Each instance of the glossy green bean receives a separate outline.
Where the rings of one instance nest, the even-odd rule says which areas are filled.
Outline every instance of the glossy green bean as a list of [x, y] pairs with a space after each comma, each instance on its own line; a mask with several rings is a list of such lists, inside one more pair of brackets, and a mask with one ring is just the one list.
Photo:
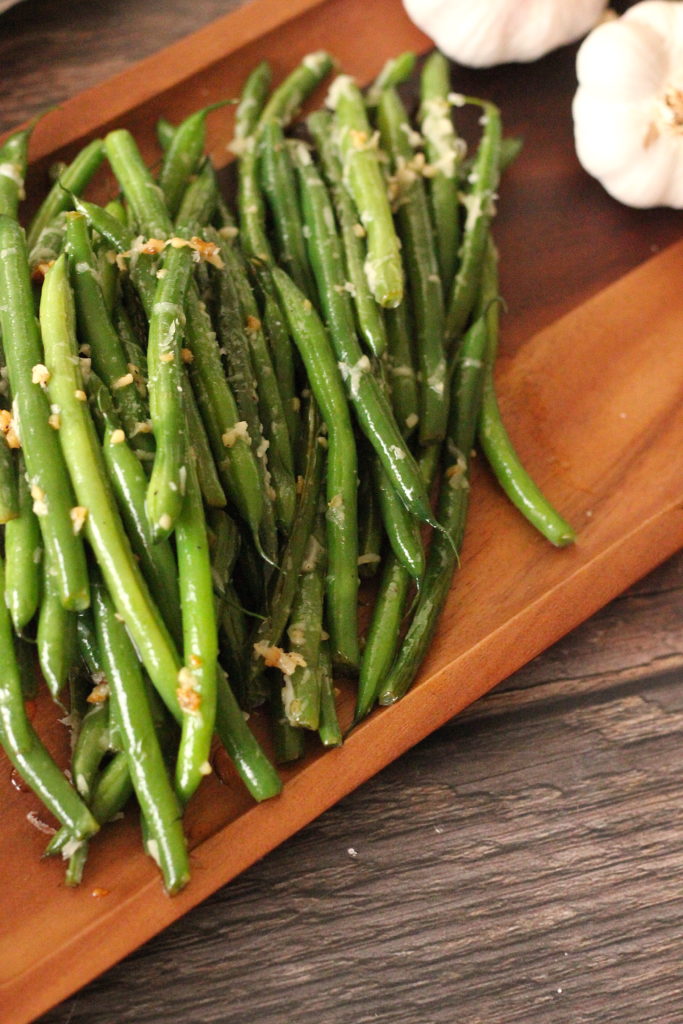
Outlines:
[[190, 287], [186, 296], [186, 338], [192, 357], [187, 369], [198, 409], [204, 424], [216, 467], [227, 495], [251, 530], [257, 537], [263, 514], [263, 498], [260, 488], [260, 473], [255, 454], [248, 440], [235, 429], [241, 418], [233, 393], [226, 378], [217, 341], [209, 315], [195, 288]]
[[148, 832], [146, 847], [148, 853], [157, 863], [162, 873], [166, 889], [171, 893], [179, 891], [189, 880], [189, 863], [179, 804], [168, 775], [154, 725], [137, 656], [126, 631], [104, 586], [96, 585], [94, 589], [93, 605], [98, 641], [108, 681], [112, 706], [111, 713], [117, 718], [135, 792], [143, 814]]
[[443, 290], [448, 296], [457, 268], [460, 233], [460, 209], [458, 195], [459, 168], [465, 152], [465, 146], [456, 133], [448, 97], [450, 92], [450, 76], [448, 59], [436, 49], [429, 56], [423, 66], [420, 79], [420, 107], [419, 120], [429, 171], [427, 186]]
[[295, 486], [292, 449], [282, 397], [276, 378], [270, 352], [264, 335], [258, 307], [244, 267], [236, 251], [225, 244], [221, 249], [226, 265], [226, 272], [231, 275], [238, 296], [242, 317], [243, 329], [251, 355], [251, 362], [254, 372], [258, 410], [263, 436], [267, 442], [267, 450], [264, 454], [264, 460], [271, 477], [274, 507], [278, 524], [285, 535], [290, 528], [295, 506]]
[[253, 133], [267, 99], [270, 88], [272, 73], [271, 68], [267, 61], [261, 61], [253, 68], [243, 86], [235, 115], [235, 139], [245, 139]]
[[435, 532], [430, 544], [423, 584], [408, 628], [392, 665], [382, 682], [379, 694], [379, 703], [385, 706], [401, 698], [408, 689], [430, 645], [457, 566], [464, 535], [470, 490], [469, 475], [470, 455], [475, 437], [483, 387], [483, 371], [488, 337], [486, 319], [484, 313], [475, 320], [464, 336], [453, 375], [451, 410], [438, 508], [438, 518], [445, 532]]
[[279, 120], [270, 120], [260, 125], [258, 140], [258, 158], [261, 188], [266, 198], [270, 212], [278, 261], [290, 275], [301, 290], [312, 300], [315, 295], [315, 284], [308, 259], [297, 195], [296, 180], [282, 126]]
[[320, 418], [315, 403], [310, 401], [306, 415], [305, 461], [301, 486], [293, 525], [282, 554], [280, 568], [269, 596], [265, 616], [255, 627], [251, 640], [249, 674], [246, 683], [246, 698], [248, 706], [254, 706], [265, 698], [268, 691], [263, 681], [264, 653], [280, 644], [290, 613], [308, 540], [312, 530], [323, 484], [324, 457], [320, 433]]
[[418, 387], [413, 348], [413, 330], [412, 311], [409, 293], [406, 289], [403, 302], [393, 310], [387, 310], [385, 314], [385, 323], [387, 342], [386, 374], [390, 398], [395, 417], [404, 437], [409, 438], [414, 433], [419, 421]]
[[[0, 742], [15, 769], [46, 806], [68, 830], [72, 840], [77, 843], [98, 831], [98, 824], [75, 790], [40, 741], [29, 721], [25, 710], [21, 679], [16, 660], [11, 624], [4, 602], [0, 602], [0, 662], [3, 668], [0, 678]], [[4, 563], [0, 558], [0, 591], [4, 590]]]
[[306, 367], [311, 389], [327, 427], [328, 445], [326, 484], [327, 492], [327, 539], [328, 557], [327, 600], [329, 629], [334, 659], [350, 667], [357, 666], [359, 658], [357, 617], [358, 571], [357, 504], [357, 457], [355, 440], [340, 371], [337, 365], [327, 332], [311, 304], [281, 268], [273, 268], [273, 280], [279, 293], [292, 336]]
[[182, 634], [176, 560], [170, 543], [166, 539], [155, 544], [145, 510], [147, 479], [139, 460], [121, 433], [111, 399], [104, 385], [92, 373], [88, 385], [93, 414], [100, 422], [102, 456], [127, 536], [147, 584], [165, 623], [175, 642], [181, 643]]
[[43, 585], [37, 624], [37, 652], [42, 675], [53, 699], [58, 700], [76, 659], [76, 613], [66, 610], [62, 604], [55, 576], [46, 557], [43, 562]]
[[89, 237], [86, 217], [78, 212], [71, 212], [67, 217], [65, 250], [71, 257], [69, 264], [71, 282], [75, 298], [79, 341], [86, 346], [94, 370], [110, 390], [124, 431], [134, 448], [144, 451], [154, 452], [154, 439], [151, 433], [141, 432], [139, 428], [148, 418], [146, 402], [137, 387], [135, 377], [130, 370], [124, 349], [111, 321], [100, 282], [94, 254]]
[[83, 147], [61, 174], [37, 210], [29, 224], [26, 237], [28, 250], [33, 250], [44, 228], [53, 222], [60, 212], [70, 209], [73, 195], [79, 195], [86, 187], [104, 160], [105, 150], [103, 140], [97, 138]]
[[413, 52], [407, 51], [387, 60], [366, 92], [365, 100], [368, 107], [372, 107], [378, 104], [382, 91], [388, 88], [395, 88], [407, 82], [413, 72], [416, 61], [416, 56]]
[[364, 99], [358, 87], [349, 75], [339, 75], [332, 85], [327, 102], [334, 112], [335, 138], [343, 160], [344, 179], [354, 200], [360, 221], [367, 234], [367, 255], [365, 268], [372, 293], [381, 306], [390, 308], [399, 304], [403, 295], [404, 282], [399, 240], [396, 233], [371, 127], [367, 117]]
[[416, 335], [415, 351], [419, 374], [418, 396], [419, 402], [419, 438], [422, 445], [442, 440], [445, 434], [448, 414], [446, 366], [444, 347], [444, 300], [435, 242], [423, 178], [414, 169], [416, 153], [410, 139], [410, 118], [395, 89], [387, 88], [382, 91], [378, 106], [378, 120], [382, 147], [389, 155], [396, 182], [396, 219], [402, 244], [402, 253], [409, 285]]
[[15, 632], [20, 633], [28, 626], [37, 610], [40, 597], [41, 560], [43, 556], [43, 547], [38, 519], [34, 510], [23, 455], [18, 456], [18, 493], [19, 515], [5, 524], [5, 583], [4, 602], [8, 609]]
[[181, 737], [175, 772], [176, 790], [182, 802], [186, 803], [198, 787], [202, 777], [210, 771], [209, 755], [216, 714], [217, 633], [211, 564], [206, 523], [194, 460], [189, 458], [186, 499], [176, 525], [176, 550], [183, 630], [183, 650], [184, 664], [178, 692], [180, 706], [183, 714]]
[[449, 358], [453, 356], [473, 308], [479, 291], [481, 272], [487, 241], [490, 223], [495, 213], [495, 204], [498, 186], [501, 136], [501, 120], [499, 108], [489, 101], [470, 100], [481, 106], [483, 112], [479, 122], [484, 128], [468, 180], [470, 186], [462, 198], [465, 208], [465, 219], [459, 253], [458, 269], [447, 304], [445, 328], [446, 347]]
[[355, 330], [350, 298], [344, 286], [343, 261], [340, 254], [340, 242], [335, 230], [330, 200], [320, 175], [305, 147], [298, 144], [294, 157], [300, 188], [302, 207], [308, 231], [309, 258], [316, 278], [319, 301], [337, 362], [335, 377], [342, 375], [348, 400], [352, 404], [359, 426], [380, 459], [395, 489], [409, 512], [421, 521], [434, 523], [428, 499], [416, 462], [405, 442], [377, 376], [368, 357], [362, 352]]
[[176, 690], [180, 660], [135, 561], [112, 495], [99, 445], [87, 404], [79, 398], [84, 392], [79, 368], [74, 359], [76, 353], [75, 316], [65, 260], [63, 255], [47, 273], [41, 298], [41, 319], [47, 364], [51, 375], [48, 387], [51, 401], [60, 406], [62, 418], [59, 441], [80, 506], [86, 510], [84, 530], [118, 611], [129, 631], [149, 676], [172, 714], [180, 719]]
[[158, 184], [164, 197], [169, 213], [173, 219], [177, 214], [191, 175], [195, 172], [203, 156], [206, 139], [206, 119], [209, 113], [225, 105], [226, 101], [211, 104], [192, 113], [177, 125], [165, 150], [158, 178]]
[[127, 201], [137, 228], [147, 239], [167, 239], [171, 237], [173, 230], [172, 220], [166, 205], [163, 194], [144, 161], [133, 136], [127, 129], [115, 129], [106, 135], [104, 142], [106, 154], [113, 171]]
[[86, 607], [89, 601], [88, 575], [81, 537], [74, 534], [71, 513], [76, 501], [65, 468], [57, 431], [50, 424], [50, 411], [47, 397], [39, 381], [42, 377], [43, 353], [38, 325], [35, 318], [33, 298], [24, 233], [15, 220], [0, 216], [0, 325], [10, 384], [34, 509], [38, 517], [44, 545], [59, 576], [59, 589], [63, 605], [73, 610]]
[[[498, 482], [509, 499], [528, 521], [554, 546], [563, 547], [572, 544], [576, 538], [573, 528], [540, 490], [522, 463], [503, 421], [497, 399], [493, 371], [499, 336], [499, 308], [497, 303], [491, 303], [486, 311], [489, 342], [486, 355], [486, 364], [481, 412], [478, 427], [478, 439], [484, 454]], [[497, 255], [490, 237], [484, 260], [483, 276], [486, 283], [485, 292], [490, 295], [497, 295]]]
[[25, 197], [24, 184], [28, 161], [28, 147], [33, 125], [26, 128], [19, 129], [8, 136], [0, 147], [0, 214], [16, 219], [18, 215], [19, 202]]
[[19, 502], [16, 459], [7, 442], [4, 433], [0, 438], [0, 523], [5, 524], [9, 521], [19, 516]]
[[188, 456], [194, 458], [201, 495], [208, 507], [223, 508], [228, 502], [221, 483], [207, 434], [188, 375], [184, 372], [181, 376], [181, 383], [188, 438]]
[[345, 267], [348, 280], [347, 288], [352, 298], [356, 313], [359, 333], [369, 351], [378, 357], [385, 351], [387, 342], [382, 309], [375, 300], [369, 285], [364, 266], [366, 252], [364, 239], [365, 230], [360, 223], [353, 201], [343, 183], [343, 169], [334, 141], [332, 130], [332, 117], [329, 112], [317, 111], [307, 118], [307, 125], [316, 143], [324, 175], [327, 181], [334, 207], [345, 257]]
[[241, 779], [254, 799], [260, 801], [276, 796], [283, 789], [280, 777], [251, 730], [233, 693], [225, 673], [219, 667], [216, 684], [217, 689], [216, 726], [217, 732]]
[[183, 504], [187, 457], [187, 437], [182, 399], [182, 343], [185, 322], [184, 301], [192, 270], [191, 250], [187, 247], [172, 247], [165, 251], [163, 262], [164, 275], [158, 282], [150, 317], [147, 356], [149, 407], [156, 448], [147, 494], [146, 507], [154, 538], [158, 540], [170, 536]]
[[[97, 774], [104, 759], [112, 750], [110, 727], [110, 704], [106, 695], [100, 702], [89, 704], [89, 709], [83, 717], [79, 727], [71, 758], [71, 774], [77, 790], [83, 799], [89, 804]], [[49, 847], [49, 854], [56, 852], [57, 838]], [[104, 682], [104, 674], [97, 677], [101, 686]]]
[[337, 714], [332, 662], [328, 640], [324, 639], [320, 643], [319, 666], [321, 686], [320, 719], [318, 733], [321, 742], [325, 748], [342, 746], [343, 736]]
[[295, 662], [283, 676], [282, 700], [285, 717], [291, 725], [317, 731], [320, 722], [321, 682], [319, 664], [320, 644], [323, 631], [324, 576], [326, 567], [324, 512], [320, 509], [302, 562], [300, 578], [287, 630], [289, 660]]

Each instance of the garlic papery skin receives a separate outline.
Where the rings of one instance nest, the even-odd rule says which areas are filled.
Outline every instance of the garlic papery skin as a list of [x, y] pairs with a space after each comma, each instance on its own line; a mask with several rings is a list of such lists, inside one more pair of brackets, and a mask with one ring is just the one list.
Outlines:
[[447, 56], [462, 65], [473, 67], [488, 67], [503, 63], [532, 61], [565, 44], [578, 40], [596, 25], [605, 11], [607, 0], [403, 0], [404, 8], [411, 19], [436, 45]]
[[683, 208], [683, 4], [678, 0], [644, 0], [627, 10], [623, 16], [598, 27], [584, 40], [577, 54], [578, 87], [573, 102], [574, 136], [578, 159], [586, 171], [599, 180], [608, 193], [625, 205], [644, 208], [659, 206]]

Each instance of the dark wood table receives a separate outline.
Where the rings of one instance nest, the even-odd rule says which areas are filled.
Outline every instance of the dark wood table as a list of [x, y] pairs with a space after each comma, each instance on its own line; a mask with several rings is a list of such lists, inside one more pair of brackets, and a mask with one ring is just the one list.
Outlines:
[[[683, 554], [666, 563], [548, 651], [147, 945], [40, 1019], [45, 1024], [159, 1024], [163, 1021], [233, 1024], [438, 1024], [570, 1024], [679, 1024], [683, 1019]], [[110, 4], [26, 0], [0, 17], [0, 130], [105, 78], [240, 4], [238, 0], [123, 0]], [[519, 323], [531, 331], [681, 234], [680, 214], [626, 211], [605, 200], [604, 213], [614, 229], [615, 247], [591, 254], [589, 226], [581, 223], [580, 211], [565, 210], [547, 237], [527, 241], [543, 250], [564, 244], [572, 252], [562, 273], [532, 281], [515, 298], [525, 313]], [[542, 202], [562, 205], [561, 186], [531, 154]], [[569, 145], [567, 110], [547, 124], [548, 133]], [[494, 72], [473, 80], [487, 83], [494, 95], [507, 80]], [[524, 97], [517, 97], [513, 116], [524, 131]], [[536, 70], [530, 67], [528, 100], [534, 96]], [[567, 76], [572, 56], [557, 56]]]

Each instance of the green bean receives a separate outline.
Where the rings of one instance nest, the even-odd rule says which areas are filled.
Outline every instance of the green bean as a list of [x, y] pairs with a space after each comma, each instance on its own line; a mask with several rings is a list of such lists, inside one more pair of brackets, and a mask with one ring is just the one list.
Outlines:
[[138, 560], [143, 575], [165, 623], [176, 643], [180, 642], [182, 635], [176, 561], [169, 540], [163, 540], [155, 544], [145, 510], [145, 500], [147, 481], [143, 468], [122, 434], [109, 394], [95, 374], [91, 374], [88, 384], [93, 415], [101, 421], [102, 447], [103, 460], [131, 547]]
[[473, 102], [482, 106], [483, 112], [480, 120], [483, 130], [477, 153], [468, 178], [470, 186], [463, 199], [466, 214], [459, 254], [459, 265], [447, 306], [445, 328], [447, 355], [451, 359], [476, 301], [490, 223], [495, 211], [495, 203], [498, 184], [501, 134], [501, 121], [499, 108], [491, 102], [463, 98], [463, 102]]
[[115, 129], [107, 134], [104, 141], [107, 158], [128, 203], [135, 223], [146, 238], [167, 239], [172, 235], [172, 221], [161, 190], [143, 160], [134, 138], [127, 129]]
[[[71, 838], [78, 842], [97, 831], [98, 824], [34, 732], [26, 714], [21, 680], [14, 649], [10, 618], [4, 603], [0, 601], [0, 662], [3, 668], [0, 678], [0, 741], [14, 767], [30, 788], [37, 794], [48, 809], [68, 828]], [[4, 590], [4, 563], [0, 558], [0, 592]]]
[[203, 421], [187, 374], [181, 374], [181, 383], [188, 438], [188, 451], [195, 461], [200, 490], [204, 500], [209, 507], [222, 508], [228, 503], [219, 476]]
[[180, 718], [176, 692], [176, 681], [181, 662], [135, 561], [112, 495], [98, 442], [87, 404], [78, 398], [83, 392], [79, 368], [73, 359], [76, 353], [75, 318], [64, 255], [48, 270], [41, 298], [41, 318], [47, 365], [51, 374], [48, 387], [51, 400], [62, 409], [62, 417], [59, 439], [69, 473], [81, 507], [87, 510], [84, 531], [97, 560], [119, 614], [124, 620], [150, 678], [173, 715]]
[[333, 83], [327, 101], [335, 115], [335, 137], [342, 156], [345, 182], [354, 200], [361, 223], [367, 234], [367, 255], [365, 269], [373, 296], [381, 306], [390, 308], [399, 304], [403, 295], [403, 271], [398, 238], [395, 231], [389, 202], [379, 163], [377, 150], [367, 117], [363, 96], [351, 77], [341, 74]]
[[0, 523], [5, 524], [11, 520], [16, 519], [20, 515], [16, 460], [6, 438], [6, 434], [2, 433], [0, 437]]
[[224, 672], [219, 668], [217, 675], [217, 690], [216, 723], [217, 732], [241, 779], [254, 799], [260, 802], [276, 795], [282, 790], [282, 783], [276, 771], [249, 727], [242, 711], [235, 698]]
[[245, 322], [239, 293], [232, 268], [232, 263], [229, 244], [222, 239], [221, 250], [225, 265], [217, 271], [216, 283], [218, 299], [217, 320], [216, 326], [226, 364], [228, 382], [238, 408], [240, 419], [232, 427], [222, 442], [227, 446], [232, 443], [241, 435], [247, 441], [256, 457], [260, 482], [261, 506], [259, 526], [254, 530], [254, 520], [248, 520], [257, 549], [270, 563], [275, 564], [277, 559], [277, 537], [273, 507], [273, 498], [267, 471], [266, 456], [267, 447], [263, 438], [256, 391], [254, 366], [244, 326]]
[[170, 536], [182, 507], [187, 454], [187, 439], [182, 398], [182, 365], [181, 348], [185, 321], [184, 300], [192, 269], [191, 249], [184, 247], [171, 247], [165, 251], [163, 262], [164, 276], [158, 281], [149, 323], [148, 355], [148, 383], [150, 412], [156, 448], [146, 500], [147, 513], [155, 540]]
[[157, 140], [161, 149], [165, 152], [170, 145], [176, 130], [176, 128], [169, 120], [164, 117], [159, 117], [155, 124], [155, 129]]
[[394, 89], [384, 89], [379, 100], [378, 115], [381, 143], [390, 156], [398, 190], [396, 215], [409, 284], [416, 331], [416, 349], [419, 372], [419, 438], [422, 445], [441, 440], [445, 434], [448, 414], [447, 401], [446, 363], [444, 349], [444, 301], [440, 274], [426, 193], [421, 175], [413, 169], [415, 154], [410, 138], [410, 123], [406, 110]]
[[80, 197], [72, 194], [69, 198], [74, 210], [84, 215], [93, 229], [104, 237], [114, 248], [119, 254], [129, 251], [133, 246], [135, 239], [132, 229], [109, 210], [99, 206]]
[[306, 744], [306, 730], [290, 724], [286, 717], [284, 712], [281, 688], [279, 684], [272, 682], [269, 703], [270, 720], [269, 721], [275, 755], [276, 764], [286, 764], [298, 760], [304, 756]]
[[327, 52], [321, 50], [306, 55], [297, 68], [293, 70], [273, 92], [263, 110], [260, 119], [261, 124], [274, 119], [279, 120], [283, 126], [287, 125], [297, 113], [305, 100], [322, 81], [333, 68], [335, 62]]
[[305, 464], [303, 478], [294, 521], [282, 555], [280, 569], [269, 597], [265, 616], [258, 624], [253, 632], [250, 659], [249, 674], [246, 684], [247, 703], [253, 707], [266, 695], [260, 685], [264, 664], [264, 653], [279, 644], [288, 621], [308, 540], [312, 530], [323, 481], [324, 461], [320, 433], [320, 420], [315, 402], [311, 401], [306, 414]]
[[301, 63], [280, 85], [271, 95], [251, 133], [240, 136], [238, 175], [238, 205], [243, 246], [247, 255], [272, 264], [272, 252], [265, 230], [265, 208], [258, 180], [258, 148], [257, 139], [260, 125], [276, 119], [284, 127], [291, 119], [307, 97], [325, 77], [333, 65], [332, 59], [323, 50], [306, 56]]
[[[406, 613], [408, 596], [414, 580], [406, 568], [393, 552], [389, 552], [386, 556], [365, 641], [359, 674], [354, 721], [354, 725], [368, 714], [376, 700], [378, 692], [390, 668], [401, 641], [401, 626]], [[431, 490], [439, 464], [439, 446], [432, 445], [421, 451], [419, 461], [420, 469], [428, 490]]]
[[473, 323], [464, 336], [454, 371], [452, 385], [452, 409], [446, 446], [446, 461], [439, 498], [438, 517], [444, 527], [445, 533], [435, 532], [431, 541], [423, 583], [411, 621], [392, 666], [384, 678], [379, 695], [379, 704], [386, 705], [400, 699], [411, 685], [417, 670], [429, 648], [457, 566], [464, 533], [469, 497], [469, 462], [480, 409], [483, 384], [483, 369], [487, 343], [486, 315], [482, 314]]
[[416, 463], [402, 436], [390, 406], [367, 356], [362, 353], [355, 331], [349, 295], [345, 289], [340, 256], [340, 246], [326, 189], [307, 149], [301, 144], [296, 148], [295, 158], [305, 222], [309, 229], [308, 237], [309, 255], [318, 286], [318, 296], [338, 365], [335, 369], [335, 378], [341, 373], [360, 428], [370, 442], [407, 510], [421, 521], [433, 523], [429, 501]]
[[176, 549], [182, 614], [184, 665], [179, 678], [179, 703], [183, 713], [181, 738], [176, 767], [176, 789], [182, 802], [187, 802], [196, 789], [203, 775], [210, 771], [208, 760], [215, 719], [217, 655], [217, 634], [211, 565], [205, 518], [194, 461], [189, 458], [187, 491], [183, 508], [176, 525]]
[[176, 217], [190, 176], [196, 169], [203, 155], [206, 136], [206, 119], [208, 114], [229, 102], [228, 100], [211, 104], [189, 115], [174, 129], [173, 135], [165, 151], [158, 179], [158, 183], [164, 197], [171, 217]]
[[0, 323], [10, 383], [34, 508], [39, 520], [44, 544], [53, 566], [59, 572], [59, 590], [64, 606], [74, 610], [87, 606], [89, 599], [88, 577], [82, 539], [73, 532], [71, 512], [75, 502], [65, 469], [57, 431], [52, 428], [47, 397], [39, 383], [33, 383], [34, 367], [40, 375], [43, 357], [40, 335], [34, 312], [33, 297], [23, 230], [12, 219], [0, 216]]
[[[106, 755], [112, 751], [110, 727], [110, 704], [106, 693], [102, 699], [90, 705], [80, 724], [71, 759], [71, 773], [77, 790], [83, 799], [90, 804], [91, 795], [99, 768]], [[93, 682], [104, 687], [104, 675], [99, 675]], [[49, 853], [56, 852], [51, 844]]]
[[195, 288], [189, 287], [186, 297], [186, 340], [192, 356], [187, 368], [197, 406], [203, 421], [217, 470], [226, 493], [252, 531], [257, 535], [263, 515], [263, 498], [261, 493], [259, 468], [249, 440], [235, 431], [241, 416], [225, 375], [217, 342], [210, 317]]
[[290, 445], [293, 450], [301, 432], [301, 423], [299, 416], [301, 401], [297, 393], [296, 372], [292, 343], [284, 316], [270, 279], [269, 271], [265, 264], [254, 261], [249, 265], [261, 296], [263, 312], [263, 327], [272, 359], [272, 365], [283, 403], [283, 409], [290, 440]]
[[101, 825], [109, 821], [124, 808], [134, 791], [128, 763], [128, 759], [125, 751], [119, 750], [112, 757], [95, 779], [90, 802], [90, 810]]
[[15, 634], [14, 650], [17, 664], [19, 670], [24, 701], [31, 702], [36, 700], [42, 682], [37, 668], [35, 656], [35, 641]]
[[384, 530], [371, 470], [374, 460], [372, 454], [366, 450], [359, 450], [359, 464], [360, 470], [358, 498], [359, 566], [359, 574], [362, 580], [374, 575], [381, 561], [381, 550], [384, 537]]
[[[123, 751], [118, 751], [108, 762], [94, 780], [93, 791], [90, 803], [90, 811], [101, 825], [110, 820], [123, 809], [133, 793], [133, 789], [126, 756]], [[72, 888], [81, 884], [89, 850], [89, 843], [84, 842], [69, 856], [64, 883]], [[50, 852], [57, 852], [56, 848]]]
[[384, 529], [391, 548], [398, 559], [412, 578], [419, 581], [424, 573], [425, 562], [419, 522], [410, 515], [398, 496], [379, 459], [374, 457], [372, 467], [375, 490], [377, 496]]
[[292, 335], [306, 368], [311, 388], [328, 430], [327, 491], [327, 537], [328, 559], [327, 597], [331, 641], [334, 659], [350, 667], [357, 666], [359, 658], [357, 620], [358, 566], [357, 513], [357, 460], [355, 440], [339, 368], [336, 364], [328, 336], [320, 319], [310, 303], [281, 268], [274, 268], [272, 273]]
[[251, 362], [254, 372], [260, 421], [263, 425], [263, 435], [268, 442], [265, 461], [272, 478], [274, 507], [278, 524], [286, 535], [290, 527], [295, 505], [295, 486], [292, 449], [282, 398], [276, 378], [270, 353], [264, 335], [257, 304], [246, 274], [246, 269], [241, 263], [235, 250], [224, 244], [222, 251], [227, 271], [231, 275], [238, 295], [246, 339], [251, 353]]
[[448, 294], [457, 269], [460, 228], [460, 213], [458, 195], [459, 168], [464, 154], [465, 146], [456, 133], [448, 97], [450, 92], [450, 77], [448, 60], [436, 49], [423, 64], [420, 82], [421, 89], [420, 124], [429, 170], [427, 182], [435, 239], [444, 294]]
[[167, 773], [146, 695], [144, 682], [135, 651], [105, 587], [97, 584], [94, 589], [93, 604], [98, 641], [108, 681], [113, 714], [118, 721], [131, 777], [150, 837], [146, 845], [147, 851], [159, 865], [167, 891], [173, 894], [189, 881], [189, 863], [181, 819], [181, 809]]
[[249, 630], [245, 614], [241, 606], [237, 592], [233, 584], [229, 582], [224, 585], [222, 597], [217, 603], [217, 616], [219, 635], [219, 662], [231, 680], [240, 703], [249, 703], [248, 697], [245, 691], [245, 680], [248, 674], [249, 652]]
[[376, 106], [383, 90], [400, 86], [408, 80], [413, 72], [416, 61], [416, 55], [411, 52], [405, 52], [387, 60], [366, 93], [366, 105], [370, 107]]
[[386, 311], [385, 320], [387, 343], [387, 372], [391, 402], [395, 417], [404, 437], [407, 438], [411, 436], [419, 422], [417, 378], [414, 363], [412, 337], [412, 313], [409, 293], [407, 289], [403, 301], [396, 309]]
[[29, 253], [29, 263], [32, 275], [37, 273], [42, 276], [44, 267], [55, 260], [63, 249], [65, 239], [66, 213], [62, 211], [42, 229]]
[[183, 193], [176, 219], [177, 225], [183, 226], [188, 234], [198, 235], [204, 226], [212, 221], [216, 209], [218, 196], [218, 187], [214, 170], [208, 158], [194, 177], [188, 184]]
[[327, 748], [341, 746], [343, 741], [343, 737], [336, 710], [334, 683], [330, 650], [328, 641], [324, 639], [320, 643], [319, 663], [321, 686], [320, 720], [318, 734], [323, 745]]
[[95, 139], [80, 150], [69, 165], [64, 169], [32, 218], [27, 231], [27, 244], [29, 252], [34, 248], [44, 228], [53, 222], [59, 213], [70, 208], [73, 194], [81, 194], [104, 160], [105, 153], [103, 140]]
[[312, 300], [315, 295], [315, 283], [310, 269], [297, 197], [296, 182], [282, 126], [278, 120], [271, 120], [261, 124], [258, 139], [258, 152], [261, 188], [267, 199], [271, 215], [279, 263], [284, 267], [301, 290]]
[[272, 72], [270, 66], [267, 61], [261, 61], [250, 73], [242, 89], [239, 103], [236, 109], [235, 118], [235, 139], [245, 139], [253, 133], [266, 101], [270, 87]]
[[219, 596], [223, 596], [225, 586], [230, 580], [238, 555], [241, 541], [239, 529], [230, 515], [223, 510], [210, 510], [208, 514], [208, 526], [210, 534], [210, 540], [212, 571], [215, 590]]
[[66, 251], [72, 258], [69, 262], [71, 281], [75, 297], [79, 341], [88, 346], [93, 368], [110, 390], [124, 430], [134, 448], [144, 451], [154, 451], [154, 439], [151, 434], [139, 432], [140, 424], [147, 420], [146, 404], [137, 388], [134, 376], [129, 369], [125, 352], [109, 316], [88, 234], [87, 221], [84, 215], [77, 211], [67, 215]]
[[[490, 305], [486, 313], [489, 336], [481, 413], [478, 428], [478, 438], [483, 452], [498, 482], [511, 502], [544, 537], [557, 547], [567, 546], [575, 541], [575, 533], [572, 527], [559, 513], [540, 490], [522, 464], [503, 422], [496, 395], [493, 368], [498, 343], [499, 323], [499, 308], [495, 303]], [[484, 278], [490, 278], [487, 291], [494, 294], [497, 290], [496, 255], [492, 242], [489, 240], [484, 266]]]
[[294, 600], [287, 630], [289, 659], [293, 662], [289, 671], [284, 673], [282, 696], [285, 717], [292, 725], [313, 730], [318, 730], [320, 719], [321, 685], [319, 666], [320, 645], [323, 626], [324, 578], [326, 564], [324, 512], [319, 510], [302, 564], [299, 585]]
[[348, 289], [353, 299], [360, 334], [370, 352], [379, 357], [385, 350], [387, 342], [382, 310], [376, 301], [370, 289], [364, 266], [366, 253], [364, 240], [365, 230], [360, 223], [354, 203], [344, 185], [342, 165], [335, 146], [332, 131], [332, 117], [329, 112], [318, 111], [308, 116], [307, 125], [315, 141], [321, 159], [323, 172], [328, 184], [336, 215], [345, 258], [346, 273], [348, 277]]
[[395, 556], [390, 556], [385, 561], [375, 602], [361, 662], [354, 716], [354, 724], [363, 719], [370, 711], [377, 697], [377, 689], [389, 671], [397, 648], [412, 578]]
[[112, 319], [127, 361], [128, 371], [132, 373], [138, 390], [145, 402], [145, 407], [148, 412], [146, 401], [147, 395], [146, 381], [147, 377], [147, 357], [136, 335], [134, 327], [129, 315], [122, 303], [118, 301], [112, 312]]
[[7, 137], [0, 147], [0, 214], [17, 219], [19, 203], [24, 197], [24, 182], [28, 161], [28, 147], [33, 125], [17, 130]]
[[56, 579], [48, 560], [43, 561], [43, 586], [37, 626], [37, 649], [41, 671], [53, 700], [57, 700], [67, 681], [68, 674], [74, 664], [76, 655], [76, 613], [67, 610], [62, 605]]

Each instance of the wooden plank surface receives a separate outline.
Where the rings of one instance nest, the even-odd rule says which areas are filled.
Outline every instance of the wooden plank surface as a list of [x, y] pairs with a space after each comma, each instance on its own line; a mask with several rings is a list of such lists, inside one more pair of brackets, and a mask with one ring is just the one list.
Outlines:
[[[533, 1020], [677, 1021], [676, 856], [681, 831], [674, 812], [678, 791], [676, 678], [680, 628], [680, 570], [675, 561], [632, 595], [621, 600], [481, 705], [393, 766], [196, 911], [43, 1020], [161, 1021], [454, 1020], [484, 1021]], [[547, 121], [545, 147], [538, 132], [506, 184], [515, 200], [502, 208], [501, 230], [515, 236], [508, 210], [545, 205], [547, 232], [531, 232], [520, 243], [538, 248], [535, 262], [523, 247], [526, 276], [504, 263], [508, 291], [519, 299], [507, 321], [507, 355], [519, 347], [531, 328], [541, 327], [681, 233], [679, 219], [660, 214], [634, 215], [606, 202], [567, 159], [567, 118]], [[524, 79], [505, 70], [466, 79], [481, 84], [510, 111], [510, 126], [525, 128], [525, 83], [566, 82], [569, 64], [563, 59], [530, 67]], [[18, 37], [49, 6], [29, 1], [10, 16]], [[61, 5], [61, 32], [83, 32], [83, 5]], [[576, 188], [601, 216], [588, 232], [575, 215]], [[568, 252], [560, 267], [544, 255], [561, 244]], [[526, 189], [533, 172], [536, 188]], [[191, 8], [201, 18], [201, 2]]]

